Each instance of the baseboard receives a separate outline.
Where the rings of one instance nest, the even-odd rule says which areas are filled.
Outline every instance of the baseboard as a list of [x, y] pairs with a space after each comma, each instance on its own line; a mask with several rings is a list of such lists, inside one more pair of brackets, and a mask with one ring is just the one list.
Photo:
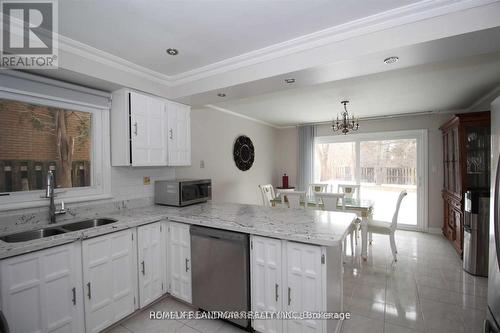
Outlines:
[[433, 227], [429, 227], [427, 232], [433, 234], [442, 234], [442, 229], [440, 228]]

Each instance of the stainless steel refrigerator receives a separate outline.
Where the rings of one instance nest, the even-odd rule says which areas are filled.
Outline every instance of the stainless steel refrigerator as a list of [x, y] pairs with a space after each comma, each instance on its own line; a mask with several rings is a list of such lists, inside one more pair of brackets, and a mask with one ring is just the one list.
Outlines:
[[491, 136], [492, 170], [496, 171], [491, 180], [492, 197], [490, 209], [490, 231], [489, 254], [488, 300], [487, 319], [486, 318], [484, 332], [491, 332], [500, 333], [500, 165], [499, 161], [500, 155], [500, 96], [493, 101], [491, 111]]

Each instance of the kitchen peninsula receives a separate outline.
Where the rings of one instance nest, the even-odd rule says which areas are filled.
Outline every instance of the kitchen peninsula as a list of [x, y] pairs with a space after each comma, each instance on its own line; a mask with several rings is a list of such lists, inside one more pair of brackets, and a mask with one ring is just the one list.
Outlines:
[[[11, 225], [0, 234], [0, 240], [10, 234], [43, 228], [60, 228], [65, 231], [55, 235], [23, 242], [0, 241], [2, 308], [15, 330], [20, 331], [32, 323], [20, 314], [15, 298], [26, 296], [22, 303], [43, 317], [45, 309], [53, 309], [58, 304], [66, 304], [57, 315], [73, 319], [66, 322], [76, 328], [82, 327], [84, 320], [88, 332], [97, 332], [113, 324], [137, 310], [143, 308], [166, 293], [190, 303], [191, 295], [189, 224], [249, 234], [251, 245], [251, 262], [250, 269], [252, 284], [252, 311], [342, 312], [342, 266], [343, 258], [342, 243], [357, 215], [350, 213], [269, 208], [254, 205], [209, 203], [180, 208], [159, 206], [114, 210], [75, 210], [70, 218], [48, 226], [36, 216], [31, 216], [31, 222], [22, 226]], [[64, 289], [47, 299], [27, 300], [31, 286], [20, 292], [23, 281], [16, 281], [16, 269], [33, 261], [45, 268], [43, 274], [50, 275], [46, 270], [53, 267], [47, 261], [58, 256], [58, 265], [67, 264], [68, 276], [61, 288], [70, 286], [66, 296]], [[311, 320], [283, 320], [288, 325], [311, 328], [316, 332], [335, 332], [339, 327], [337, 320]], [[112, 276], [114, 286], [122, 285], [124, 297], [102, 310], [95, 305], [105, 298], [105, 288], [98, 284], [109, 285], [106, 276], [96, 277], [100, 274]], [[105, 218], [116, 222], [74, 231], [70, 226], [78, 221]], [[266, 269], [272, 261], [280, 267], [274, 267], [280, 274], [256, 274], [258, 269]], [[252, 326], [273, 325], [273, 320], [255, 321]], [[113, 258], [117, 258], [119, 253], [120, 267], [113, 267]], [[40, 278], [38, 288], [48, 288]], [[277, 297], [258, 298], [271, 293]], [[27, 216], [19, 216], [12, 219], [26, 220]], [[94, 296], [93, 290], [101, 290], [101, 294]], [[125, 283], [117, 283], [116, 279], [125, 279]], [[277, 251], [267, 251], [277, 245]], [[22, 279], [34, 278], [25, 274]], [[34, 303], [45, 306], [29, 306]], [[156, 251], [158, 256], [150, 255]], [[110, 262], [109, 268], [104, 264]]]

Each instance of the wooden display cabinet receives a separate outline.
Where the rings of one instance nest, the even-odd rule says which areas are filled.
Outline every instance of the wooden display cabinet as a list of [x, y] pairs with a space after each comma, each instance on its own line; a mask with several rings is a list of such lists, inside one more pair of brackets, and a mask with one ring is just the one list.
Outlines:
[[444, 204], [444, 218], [442, 230], [443, 234], [453, 245], [461, 256], [463, 249], [464, 201], [465, 192], [472, 190], [489, 190], [490, 182], [490, 112], [475, 112], [456, 115], [440, 127], [443, 135], [443, 155], [444, 181], [442, 193]]

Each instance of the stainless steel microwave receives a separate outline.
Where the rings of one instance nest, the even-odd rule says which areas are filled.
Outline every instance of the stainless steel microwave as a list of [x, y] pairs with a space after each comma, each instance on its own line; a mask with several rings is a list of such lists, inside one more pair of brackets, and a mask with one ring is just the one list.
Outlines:
[[211, 179], [205, 179], [195, 180], [191, 179], [180, 179], [176, 180], [155, 181], [155, 204], [174, 206], [180, 207], [198, 203], [201, 203], [211, 199]]

